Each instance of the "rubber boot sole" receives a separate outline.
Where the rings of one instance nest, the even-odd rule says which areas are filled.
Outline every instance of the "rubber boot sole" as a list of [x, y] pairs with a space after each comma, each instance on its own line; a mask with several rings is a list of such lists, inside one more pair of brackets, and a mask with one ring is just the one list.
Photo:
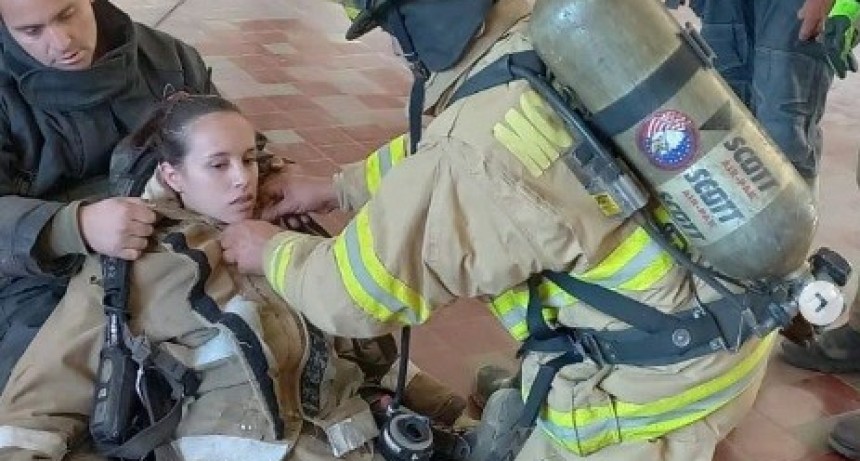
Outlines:
[[839, 454], [851, 460], [860, 460], [860, 452], [855, 448], [850, 447], [842, 443], [838, 440], [831, 436], [828, 440], [830, 448]]

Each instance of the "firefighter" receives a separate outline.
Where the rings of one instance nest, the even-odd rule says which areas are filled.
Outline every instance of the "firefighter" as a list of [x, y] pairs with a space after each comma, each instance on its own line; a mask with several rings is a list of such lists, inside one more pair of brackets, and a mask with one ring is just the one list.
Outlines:
[[[263, 187], [276, 202], [269, 212], [323, 209], [334, 203], [357, 214], [343, 232], [334, 238], [303, 236], [253, 219], [228, 226], [222, 237], [226, 257], [247, 272], [265, 274], [274, 289], [324, 331], [350, 336], [370, 336], [426, 322], [434, 312], [461, 297], [480, 297], [515, 338], [528, 343], [541, 327], [528, 319], [528, 300], [539, 298], [549, 330], [572, 329], [585, 333], [624, 330], [630, 323], [606, 314], [600, 307], [579, 302], [541, 275], [547, 270], [572, 274], [648, 305], [651, 312], [690, 313], [698, 301], [706, 303], [719, 298], [682, 268], [632, 220], [608, 220], [562, 159], [575, 141], [545, 101], [522, 80], [506, 80], [476, 92], [462, 91], [483, 71], [506, 56], [533, 50], [528, 29], [532, 5], [521, 0], [382, 1], [350, 4], [353, 23], [346, 37], [355, 38], [378, 26], [395, 38], [417, 79], [410, 96], [410, 133], [392, 141], [362, 162], [344, 167], [331, 181], [294, 181], [277, 177]], [[548, 384], [543, 371], [559, 353], [526, 351], [522, 367], [522, 385], [525, 395], [541, 384], [549, 388], [542, 398], [537, 427], [516, 459], [663, 460], [711, 460], [717, 442], [736, 426], [753, 403], [774, 337], [745, 341], [734, 354], [720, 349], [682, 360], [661, 360], [661, 352], [636, 364], [610, 364], [597, 348], [578, 342], [581, 360], [562, 366]], [[421, 111], [435, 117], [422, 133], [416, 126]], [[310, 294], [319, 283], [330, 287], [322, 297]]]
[[[158, 156], [158, 169], [143, 193], [149, 207], [160, 216], [148, 249], [132, 266], [129, 284], [130, 331], [200, 377], [195, 390], [182, 379], [181, 422], [153, 446], [157, 456], [172, 450], [178, 459], [331, 460], [335, 459], [364, 460], [379, 459], [371, 446], [379, 430], [368, 402], [388, 377], [371, 378], [364, 372], [379, 373], [376, 352], [368, 348], [352, 349], [357, 343], [325, 334], [284, 303], [260, 277], [242, 276], [222, 258], [218, 239], [222, 225], [255, 215], [262, 146], [252, 126], [232, 103], [220, 97], [177, 93], [159, 107], [143, 126], [117, 148], [115, 159], [131, 159], [144, 155]], [[99, 257], [93, 255], [70, 283], [69, 290], [12, 372], [7, 389], [0, 398], [0, 459], [58, 459], [95, 454], [95, 448], [86, 443], [105, 324], [104, 294], [108, 283]], [[404, 402], [415, 402], [444, 413], [454, 394], [426, 374], [411, 370]], [[174, 397], [168, 388], [166, 394], [153, 392], [154, 401]], [[128, 346], [134, 356], [145, 353], [143, 346]], [[96, 448], [104, 449], [106, 443], [96, 440]], [[134, 379], [126, 384], [140, 390]], [[156, 414], [158, 405], [146, 401]]]

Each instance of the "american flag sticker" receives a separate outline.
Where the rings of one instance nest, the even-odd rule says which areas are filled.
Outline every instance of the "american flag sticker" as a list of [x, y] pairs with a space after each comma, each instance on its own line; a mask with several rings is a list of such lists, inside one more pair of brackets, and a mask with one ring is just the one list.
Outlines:
[[688, 115], [676, 110], [664, 110], [656, 112], [640, 124], [637, 135], [637, 143], [641, 152], [646, 155], [654, 166], [660, 169], [673, 171], [682, 169], [689, 165], [695, 158], [699, 148], [699, 132], [694, 122]]

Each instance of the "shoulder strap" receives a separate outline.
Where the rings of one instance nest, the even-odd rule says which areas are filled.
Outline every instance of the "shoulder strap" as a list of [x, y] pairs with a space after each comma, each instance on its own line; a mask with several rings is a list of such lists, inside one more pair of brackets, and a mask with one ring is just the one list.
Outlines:
[[547, 70], [545, 65], [538, 55], [533, 49], [504, 55], [466, 80], [455, 92], [451, 98], [450, 105], [458, 100], [485, 90], [523, 78], [513, 74], [511, 69], [512, 65], [526, 68], [538, 74], [545, 74]]

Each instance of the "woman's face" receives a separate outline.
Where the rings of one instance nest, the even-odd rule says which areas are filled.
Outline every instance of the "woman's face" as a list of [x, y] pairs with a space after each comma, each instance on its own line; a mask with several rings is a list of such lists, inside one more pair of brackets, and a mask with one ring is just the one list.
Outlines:
[[238, 222], [252, 217], [256, 205], [258, 178], [257, 152], [255, 142], [255, 132], [251, 124], [240, 114], [233, 112], [218, 112], [204, 115], [188, 125], [185, 137], [186, 154], [181, 165], [175, 167], [165, 162], [159, 166], [162, 178], [180, 197], [184, 207], [228, 224]]

